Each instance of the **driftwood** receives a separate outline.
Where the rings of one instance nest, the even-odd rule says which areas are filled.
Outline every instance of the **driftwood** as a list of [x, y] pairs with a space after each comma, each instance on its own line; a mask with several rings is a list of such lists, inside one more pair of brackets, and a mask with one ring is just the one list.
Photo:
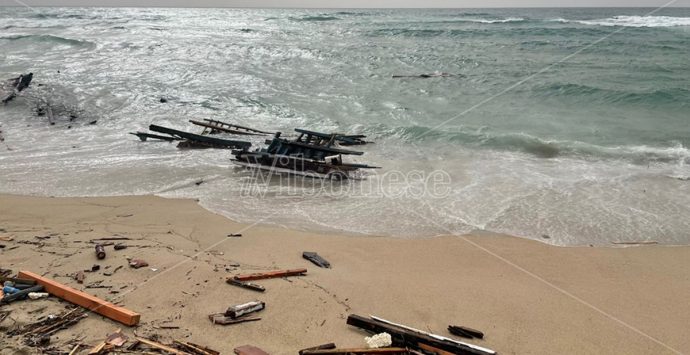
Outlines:
[[241, 287], [255, 291], [259, 292], [263, 292], [266, 290], [263, 286], [253, 283], [240, 281], [233, 278], [229, 278], [225, 281], [229, 284]]
[[293, 269], [291, 270], [279, 270], [267, 272], [254, 273], [250, 274], [238, 275], [234, 276], [235, 280], [243, 281], [247, 281], [263, 279], [274, 278], [279, 278], [291, 276], [302, 276], [307, 273], [307, 269]]
[[303, 252], [303, 258], [308, 260], [315, 264], [316, 265], [322, 268], [329, 268], [331, 267], [330, 263], [315, 252]]
[[254, 301], [229, 307], [225, 312], [225, 316], [228, 316], [234, 319], [236, 319], [251, 313], [257, 312], [265, 309], [265, 303], [260, 301]]

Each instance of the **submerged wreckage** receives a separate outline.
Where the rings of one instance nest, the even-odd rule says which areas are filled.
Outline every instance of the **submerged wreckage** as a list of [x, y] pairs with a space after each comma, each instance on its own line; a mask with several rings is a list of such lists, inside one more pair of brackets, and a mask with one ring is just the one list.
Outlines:
[[360, 164], [343, 163], [343, 155], [362, 155], [363, 152], [341, 149], [334, 146], [336, 142], [343, 141], [350, 144], [355, 141], [355, 137], [360, 140], [364, 136], [346, 136], [335, 134], [328, 134], [298, 129], [294, 130], [300, 134], [296, 140], [281, 138], [281, 133], [277, 132], [271, 140], [266, 140], [268, 147], [251, 151], [245, 149], [232, 151], [234, 163], [242, 166], [282, 173], [291, 173], [311, 177], [333, 179], [343, 179], [356, 178], [355, 173], [360, 169], [371, 169], [379, 167]]

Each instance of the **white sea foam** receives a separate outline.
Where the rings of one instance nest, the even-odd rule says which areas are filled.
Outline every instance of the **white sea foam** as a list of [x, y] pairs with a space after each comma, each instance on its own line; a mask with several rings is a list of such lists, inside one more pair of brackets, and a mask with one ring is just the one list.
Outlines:
[[[615, 16], [613, 17], [604, 19], [586, 20], [575, 21], [578, 23], [587, 25], [612, 26], [637, 27], [667, 27], [690, 26], [690, 17], [653, 16]], [[556, 19], [560, 21], [564, 19]]]

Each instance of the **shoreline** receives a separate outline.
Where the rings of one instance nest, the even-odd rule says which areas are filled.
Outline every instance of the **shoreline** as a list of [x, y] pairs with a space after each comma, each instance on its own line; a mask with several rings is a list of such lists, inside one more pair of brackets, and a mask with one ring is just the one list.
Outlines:
[[[174, 199], [152, 196], [85, 197], [46, 197], [0, 194], [0, 235], [13, 237], [0, 251], [2, 268], [32, 271], [103, 298], [120, 300], [122, 305], [142, 314], [142, 323], [135, 329], [139, 335], [160, 335], [162, 340], [185, 339], [229, 354], [236, 345], [253, 344], [273, 354], [287, 354], [306, 347], [332, 342], [341, 347], [363, 346], [365, 333], [344, 324], [348, 314], [374, 315], [446, 336], [448, 324], [463, 325], [485, 331], [485, 341], [467, 341], [503, 353], [625, 353], [632, 354], [690, 352], [690, 342], [685, 335], [686, 324], [690, 323], [690, 307], [685, 300], [690, 291], [690, 246], [649, 245], [637, 247], [560, 247], [525, 238], [483, 232], [464, 236], [444, 236], [414, 239], [343, 235], [290, 230], [274, 226], [241, 224], [205, 209], [192, 199]], [[261, 281], [267, 290], [263, 295], [225, 284], [225, 278], [238, 273], [305, 267], [309, 270], [305, 277]], [[81, 333], [84, 343], [95, 345], [120, 325], [95, 314], [52, 337], [56, 347]], [[224, 327], [211, 324], [206, 316], [254, 298], [267, 302], [261, 321]], [[46, 300], [18, 302], [1, 308], [13, 310], [0, 328], [33, 320], [30, 310], [45, 306], [54, 312], [65, 307], [53, 297]], [[88, 240], [115, 235], [130, 237], [129, 248], [119, 251], [107, 248], [108, 256], [103, 262], [96, 259]], [[122, 291], [118, 294], [109, 294], [107, 289], [85, 289], [68, 275], [94, 264], [103, 264], [100, 272], [88, 274], [85, 284], [100, 281]], [[126, 266], [110, 277], [102, 273], [127, 263], [125, 256], [144, 258], [151, 268], [133, 269]], [[332, 269], [321, 269], [301, 258], [302, 251], [315, 251], [332, 263]], [[3, 334], [0, 341], [10, 344], [1, 354], [25, 350], [18, 337], [8, 338]], [[159, 329], [161, 324], [174, 324], [181, 329]], [[228, 233], [243, 233], [242, 238], [227, 238]], [[134, 328], [124, 328], [130, 338]], [[19, 242], [41, 242], [43, 246]]]

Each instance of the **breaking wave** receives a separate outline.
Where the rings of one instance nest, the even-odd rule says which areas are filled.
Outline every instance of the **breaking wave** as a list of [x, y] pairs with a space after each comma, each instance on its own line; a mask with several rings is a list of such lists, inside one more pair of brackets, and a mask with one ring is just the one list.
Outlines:
[[306, 16], [297, 18], [291, 17], [290, 19], [294, 21], [303, 22], [314, 22], [329, 21], [340, 20], [340, 18], [333, 16], [329, 16], [321, 15], [319, 16]]
[[422, 126], [410, 126], [393, 129], [391, 133], [407, 141], [430, 140], [442, 140], [462, 144], [470, 147], [503, 151], [521, 152], [542, 158], [554, 158], [562, 156], [586, 159], [609, 159], [626, 160], [635, 164], [661, 163], [682, 164], [690, 164], [690, 149], [679, 143], [671, 146], [661, 147], [642, 145], [616, 146], [604, 146], [578, 141], [546, 140], [524, 133], [493, 133], [483, 128], [477, 129], [462, 128], [455, 131], [442, 131]]
[[601, 88], [585, 85], [568, 83], [566, 84], [553, 84], [541, 86], [536, 89], [537, 95], [550, 96], [579, 97], [586, 97], [589, 102], [609, 103], [642, 104], [648, 105], [653, 107], [659, 105], [674, 105], [687, 106], [690, 101], [690, 90], [683, 88], [669, 88], [661, 89], [645, 92], [638, 92], [610, 89]]
[[616, 16], [606, 19], [584, 20], [573, 21], [585, 25], [595, 25], [611, 27], [612, 26], [635, 27], [669, 27], [690, 26], [690, 17], [653, 16]]
[[89, 41], [72, 39], [68, 38], [50, 35], [10, 35], [6, 36], [0, 37], [0, 40], [15, 41], [25, 41], [42, 42], [46, 42], [62, 44], [66, 44], [78, 46], [91, 46], [95, 44]]

